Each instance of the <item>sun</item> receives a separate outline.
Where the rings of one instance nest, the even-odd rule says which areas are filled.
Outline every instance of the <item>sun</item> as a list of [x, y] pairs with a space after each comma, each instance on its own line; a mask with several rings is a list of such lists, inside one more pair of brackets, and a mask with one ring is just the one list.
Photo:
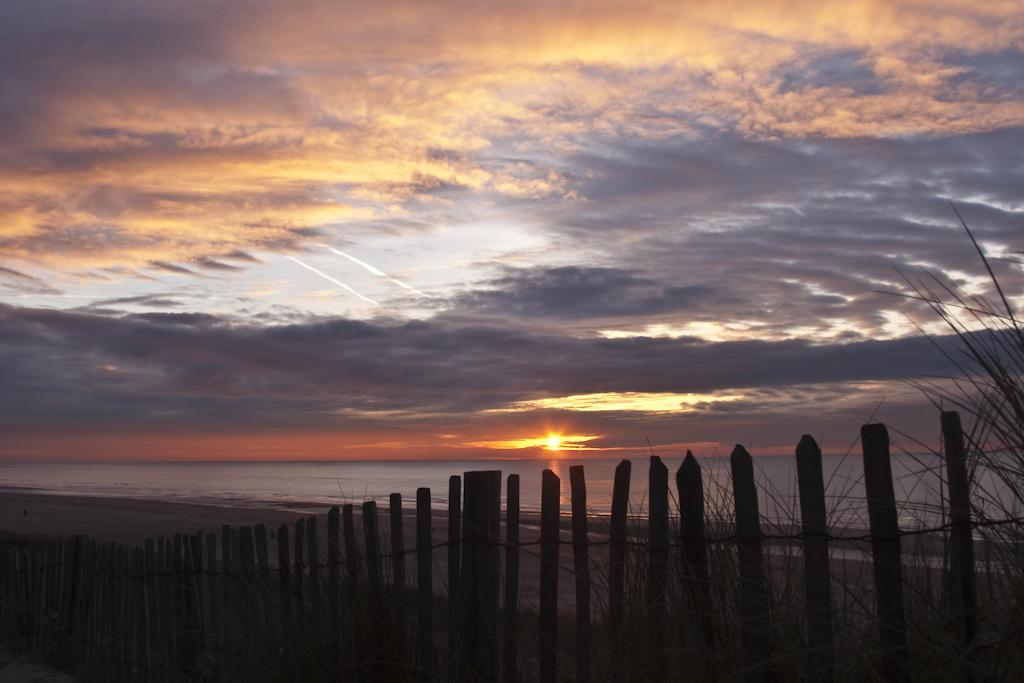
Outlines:
[[562, 441], [561, 435], [555, 434], [549, 434], [546, 439], [546, 444], [545, 449], [551, 451], [561, 451]]

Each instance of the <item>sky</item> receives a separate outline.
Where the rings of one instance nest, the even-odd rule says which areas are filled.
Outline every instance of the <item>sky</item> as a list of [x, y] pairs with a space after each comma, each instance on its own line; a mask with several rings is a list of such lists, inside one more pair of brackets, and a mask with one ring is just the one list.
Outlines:
[[935, 277], [972, 295], [992, 295], [982, 267], [950, 205], [952, 201], [972, 228], [1015, 303], [1024, 303], [1024, 3], [951, 1], [409, 3], [11, 0], [0, 8], [0, 459], [380, 459], [550, 456], [553, 446], [578, 456], [723, 454], [738, 442], [758, 453], [790, 453], [803, 433], [812, 433], [829, 453], [849, 451], [863, 422], [883, 420], [907, 443], [937, 441], [938, 415], [912, 382], [951, 371], [939, 350], [948, 341], [929, 310], [906, 296], [908, 279]]

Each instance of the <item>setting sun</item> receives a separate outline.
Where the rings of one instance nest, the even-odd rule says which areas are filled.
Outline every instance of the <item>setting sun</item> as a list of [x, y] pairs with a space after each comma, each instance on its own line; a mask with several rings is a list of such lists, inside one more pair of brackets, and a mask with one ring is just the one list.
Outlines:
[[594, 435], [575, 435], [550, 433], [545, 436], [505, 440], [464, 442], [463, 446], [504, 450], [505, 449], [518, 449], [537, 448], [547, 451], [558, 451], [596, 450], [595, 448], [587, 445], [587, 443], [601, 437]]

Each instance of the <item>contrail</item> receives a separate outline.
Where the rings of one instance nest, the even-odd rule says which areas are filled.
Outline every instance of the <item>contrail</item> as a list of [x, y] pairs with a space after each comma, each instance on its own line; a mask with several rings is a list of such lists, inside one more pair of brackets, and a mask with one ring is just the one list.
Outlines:
[[393, 283], [405, 289], [413, 292], [421, 296], [429, 298], [430, 295], [402, 281], [387, 274], [374, 266], [338, 249], [326, 244], [321, 244], [322, 247], [362, 267], [371, 273], [378, 276], [383, 277]]
[[353, 288], [346, 284], [328, 275], [293, 256], [288, 255], [287, 257], [301, 266], [329, 281], [337, 285], [361, 299], [375, 306], [379, 306], [379, 303], [361, 294]]

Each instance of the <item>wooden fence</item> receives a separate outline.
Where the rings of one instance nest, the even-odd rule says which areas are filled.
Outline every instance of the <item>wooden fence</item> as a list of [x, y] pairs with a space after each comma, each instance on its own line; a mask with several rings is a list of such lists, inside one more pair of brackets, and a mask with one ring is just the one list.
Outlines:
[[[6, 541], [0, 553], [0, 626], [5, 641], [40, 652], [57, 663], [105, 680], [252, 679], [266, 678], [366, 680], [593, 680], [596, 653], [602, 652], [602, 678], [636, 680], [636, 661], [644, 662], [643, 680], [701, 678], [692, 653], [739, 652], [732, 673], [754, 682], [780, 676], [771, 582], [751, 455], [738, 445], [730, 457], [735, 518], [732, 534], [712, 533], [706, 519], [700, 462], [689, 453], [676, 474], [677, 513], [671, 513], [668, 469], [656, 455], [650, 459], [646, 520], [628, 520], [631, 462], [623, 461], [615, 470], [611, 515], [604, 534], [589, 530], [584, 467], [570, 469], [571, 511], [568, 540], [563, 539], [559, 479], [550, 469], [543, 472], [539, 535], [520, 528], [519, 476], [507, 476], [503, 535], [501, 472], [468, 472], [449, 481], [446, 535], [435, 525], [432, 491], [419, 488], [415, 501], [415, 538], [406, 545], [402, 496], [393, 493], [389, 500], [390, 547], [382, 545], [376, 502], [330, 508], [324, 529], [316, 515], [269, 531], [264, 525], [149, 539], [141, 548], [77, 537], [42, 542]], [[830, 573], [830, 545], [839, 539], [870, 543], [877, 646], [872, 667], [885, 681], [907, 679], [908, 650], [901, 543], [886, 427], [870, 423], [861, 432], [870, 534], [855, 539], [832, 536], [828, 530], [820, 449], [807, 435], [795, 450], [802, 526], [787, 538], [803, 557], [801, 676], [828, 681], [834, 673], [833, 577]], [[974, 548], [963, 435], [955, 412], [942, 415], [950, 503], [948, 522], [936, 529], [951, 534], [950, 591], [956, 646], [969, 653], [977, 633]], [[736, 554], [735, 602], [713, 587], [715, 573], [708, 560], [715, 547]], [[536, 609], [521, 605], [521, 556], [539, 551], [539, 597]], [[561, 583], [572, 574], [571, 615], [559, 610]], [[442, 554], [447, 557], [447, 576], [436, 571]], [[573, 555], [570, 568], [561, 561], [563, 547]], [[600, 569], [600, 591], [590, 572]], [[406, 556], [415, 569], [407, 576]]]

